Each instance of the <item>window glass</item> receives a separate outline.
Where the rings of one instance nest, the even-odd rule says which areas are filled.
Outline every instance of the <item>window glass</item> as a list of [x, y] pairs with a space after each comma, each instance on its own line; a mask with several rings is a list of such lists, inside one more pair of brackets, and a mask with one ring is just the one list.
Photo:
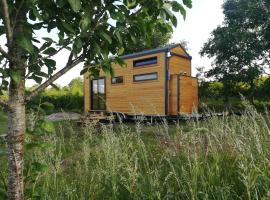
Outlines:
[[136, 67], [147, 65], [157, 64], [157, 57], [152, 57], [150, 58], [149, 58], [138, 60], [133, 61], [133, 66]]
[[155, 80], [157, 80], [158, 76], [156, 72], [154, 73], [144, 74], [134, 75], [133, 79], [134, 79], [135, 82], [140, 81]]
[[103, 78], [100, 79], [92, 80], [92, 95], [91, 93], [92, 99], [92, 109], [95, 110], [104, 110], [106, 109], [105, 94], [105, 79]]
[[92, 84], [94, 85], [92, 85], [93, 89], [93, 93], [97, 94], [98, 92], [98, 80], [93, 80]]
[[118, 84], [123, 83], [123, 76], [120, 76], [112, 78], [111, 82], [113, 83], [111, 84]]
[[99, 79], [98, 82], [98, 90], [99, 94], [104, 94], [105, 92], [105, 83], [104, 85], [105, 80], [103, 79]]

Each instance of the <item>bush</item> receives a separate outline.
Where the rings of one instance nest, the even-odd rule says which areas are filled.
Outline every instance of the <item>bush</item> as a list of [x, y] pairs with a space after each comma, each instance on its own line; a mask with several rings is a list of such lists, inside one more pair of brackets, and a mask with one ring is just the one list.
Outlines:
[[83, 94], [83, 86], [82, 79], [80, 78], [76, 78], [71, 81], [69, 85], [62, 88], [61, 87], [57, 88], [49, 88], [47, 89], [42, 93], [31, 100], [26, 106], [30, 109], [34, 109], [38, 108], [41, 104], [44, 106], [44, 103], [49, 103], [53, 105], [54, 109], [43, 109], [45, 110], [47, 114], [49, 114], [53, 112], [65, 111], [82, 112], [83, 110], [84, 105]]

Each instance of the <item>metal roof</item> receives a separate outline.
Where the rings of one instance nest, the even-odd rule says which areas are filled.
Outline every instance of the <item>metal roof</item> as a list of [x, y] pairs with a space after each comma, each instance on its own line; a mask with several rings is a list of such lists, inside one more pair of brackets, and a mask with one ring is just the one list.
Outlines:
[[189, 58], [190, 57], [191, 57], [185, 50], [181, 45], [180, 43], [175, 43], [177, 44], [170, 44], [163, 47], [147, 50], [140, 52], [129, 54], [121, 56], [119, 57], [122, 59], [127, 59], [131, 58], [140, 57], [146, 55], [153, 54], [161, 52], [167, 52], [171, 50], [171, 49], [176, 47], [178, 46], [182, 47], [185, 52]]

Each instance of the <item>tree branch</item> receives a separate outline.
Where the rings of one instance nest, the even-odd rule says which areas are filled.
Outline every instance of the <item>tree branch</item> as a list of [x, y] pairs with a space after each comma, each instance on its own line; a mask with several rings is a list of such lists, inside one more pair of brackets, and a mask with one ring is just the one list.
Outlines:
[[36, 96], [46, 88], [50, 85], [56, 80], [71, 69], [77, 65], [84, 60], [82, 59], [84, 58], [80, 57], [79, 58], [71, 62], [68, 62], [67, 65], [55, 74], [45, 82], [38, 87], [26, 97], [25, 101], [30, 101], [32, 98]]
[[16, 9], [16, 13], [13, 23], [12, 32], [14, 32], [14, 29], [17, 22], [18, 15], [23, 5], [24, 1], [25, 0], [21, 0], [20, 4], [17, 10]]
[[6, 0], [1, 0], [3, 13], [3, 19], [5, 26], [6, 32], [7, 42], [8, 40], [8, 45], [9, 47], [12, 42], [13, 32], [12, 34], [11, 24], [10, 20], [9, 13], [8, 5]]

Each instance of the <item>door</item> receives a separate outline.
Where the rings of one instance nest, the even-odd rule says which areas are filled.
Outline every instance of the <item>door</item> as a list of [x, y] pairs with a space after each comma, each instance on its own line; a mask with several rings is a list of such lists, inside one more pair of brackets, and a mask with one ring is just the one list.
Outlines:
[[106, 95], [105, 82], [105, 78], [98, 78], [100, 79], [95, 79], [91, 80], [91, 110], [106, 110]]

